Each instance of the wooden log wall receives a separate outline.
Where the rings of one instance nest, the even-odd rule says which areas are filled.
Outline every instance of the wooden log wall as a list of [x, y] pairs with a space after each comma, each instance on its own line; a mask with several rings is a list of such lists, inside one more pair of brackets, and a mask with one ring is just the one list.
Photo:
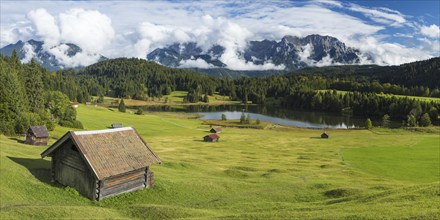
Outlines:
[[129, 172], [116, 176], [108, 178], [102, 181], [100, 187], [97, 191], [99, 191], [99, 199], [123, 193], [145, 188], [145, 169], [141, 169]]

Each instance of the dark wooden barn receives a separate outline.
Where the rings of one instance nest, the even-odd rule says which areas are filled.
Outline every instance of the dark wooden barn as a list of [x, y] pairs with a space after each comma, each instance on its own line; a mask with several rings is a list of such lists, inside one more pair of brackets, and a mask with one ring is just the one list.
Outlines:
[[128, 127], [93, 131], [70, 131], [61, 138], [41, 154], [42, 158], [47, 156], [52, 157], [52, 179], [63, 185], [73, 187], [82, 195], [93, 200], [100, 200], [106, 197], [150, 187], [154, 184], [154, 173], [149, 168], [151, 164], [161, 163], [160, 159], [149, 147], [147, 143], [137, 132], [134, 128]]
[[214, 134], [210, 134], [203, 137], [205, 138], [203, 138], [205, 142], [216, 142], [218, 141], [220, 137], [215, 133]]
[[210, 132], [213, 133], [221, 133], [222, 132], [222, 128], [220, 127], [216, 127], [218, 128], [211, 128]]
[[329, 138], [329, 134], [325, 132], [321, 134], [321, 138]]
[[43, 126], [30, 126], [25, 135], [25, 142], [26, 144], [35, 145], [41, 145], [39, 146], [47, 145], [49, 138], [49, 133], [46, 127], [47, 126], [41, 125]]
[[122, 128], [123, 127], [122, 123], [112, 123], [111, 126], [113, 128]]

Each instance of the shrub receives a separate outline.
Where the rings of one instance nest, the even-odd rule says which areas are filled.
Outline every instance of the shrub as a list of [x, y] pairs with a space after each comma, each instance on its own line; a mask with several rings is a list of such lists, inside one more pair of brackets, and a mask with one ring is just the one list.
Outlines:
[[365, 123], [365, 127], [369, 130], [373, 128], [372, 122], [370, 118], [368, 118]]
[[430, 117], [428, 113], [424, 113], [421, 118], [420, 121], [420, 126], [425, 127], [427, 127], [431, 125], [431, 122]]
[[227, 119], [225, 114], [222, 114], [221, 116], [221, 120], [226, 121]]
[[140, 115], [144, 114], [143, 113], [143, 111], [141, 107], [139, 107], [135, 113], [135, 114]]
[[387, 128], [391, 127], [390, 126], [390, 116], [387, 114], [385, 114], [382, 119], [382, 127]]
[[406, 123], [408, 127], [413, 127], [417, 126], [417, 121], [415, 117], [413, 116], [415, 115], [410, 114], [406, 116], [408, 117], [407, 118]]
[[118, 109], [120, 112], [126, 112], [126, 109], [124, 101], [121, 97], [121, 101], [119, 102]]

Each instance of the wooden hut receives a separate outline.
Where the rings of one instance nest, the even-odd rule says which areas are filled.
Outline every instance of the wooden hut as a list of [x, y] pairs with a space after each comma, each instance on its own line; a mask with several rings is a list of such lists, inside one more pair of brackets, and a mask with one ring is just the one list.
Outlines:
[[71, 102], [71, 107], [74, 108], [78, 108], [79, 104], [78, 102]]
[[149, 170], [150, 165], [161, 162], [160, 158], [153, 152], [146, 142], [137, 132], [134, 128], [128, 127], [93, 131], [69, 131], [61, 138], [41, 154], [42, 158], [47, 156], [52, 157], [51, 168], [52, 180], [56, 181], [63, 185], [75, 188], [79, 193], [92, 200], [100, 200], [106, 197], [150, 187], [154, 184], [154, 173]]
[[329, 138], [329, 137], [328, 133], [325, 132], [321, 134], [321, 138]]
[[123, 127], [122, 123], [112, 123], [111, 126], [113, 128], [122, 128]]
[[222, 128], [220, 127], [216, 127], [218, 128], [211, 128], [210, 132], [213, 133], [221, 133], [222, 132]]
[[47, 126], [41, 125], [43, 126], [30, 126], [25, 135], [25, 142], [26, 144], [35, 145], [41, 145], [39, 146], [47, 145], [49, 137], [49, 133], [46, 127]]
[[211, 134], [207, 135], [203, 138], [205, 142], [217, 142], [220, 137], [215, 133], [213, 134]]

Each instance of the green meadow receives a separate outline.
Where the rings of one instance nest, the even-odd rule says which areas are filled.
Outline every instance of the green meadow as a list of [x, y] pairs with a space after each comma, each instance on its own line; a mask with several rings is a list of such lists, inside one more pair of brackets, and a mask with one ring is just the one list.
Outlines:
[[[202, 142], [202, 137], [208, 134], [209, 127], [189, 114], [161, 113], [129, 114], [106, 108], [81, 105], [78, 109], [78, 118], [87, 130], [106, 129], [111, 123], [120, 122], [125, 126], [132, 126], [140, 133], [162, 160], [162, 164], [150, 167], [155, 173], [155, 187], [108, 198], [98, 202], [89, 200], [81, 196], [73, 189], [50, 182], [50, 159], [41, 159], [39, 154], [48, 147], [31, 146], [20, 143], [23, 137], [0, 136], [0, 219], [56, 219], [60, 218], [75, 219], [202, 219], [210, 218], [293, 219], [399, 219], [405, 218], [424, 219], [437, 219], [440, 214], [440, 131], [438, 127], [430, 128], [436, 132], [410, 131], [401, 129], [347, 130], [326, 130], [330, 135], [329, 139], [318, 138], [322, 131], [278, 126], [268, 126], [264, 129], [224, 128], [219, 143]], [[64, 134], [69, 128], [57, 127], [51, 134], [51, 144]]]

